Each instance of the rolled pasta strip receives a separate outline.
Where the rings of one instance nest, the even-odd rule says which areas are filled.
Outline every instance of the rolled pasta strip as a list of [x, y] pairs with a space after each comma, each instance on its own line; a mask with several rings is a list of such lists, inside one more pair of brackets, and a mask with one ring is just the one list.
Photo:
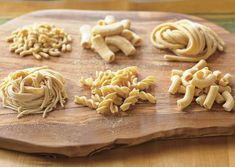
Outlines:
[[234, 99], [231, 94], [232, 93], [227, 92], [229, 91], [224, 91], [222, 94], [222, 95], [225, 99], [226, 102], [225, 103], [223, 106], [223, 108], [227, 111], [231, 111], [233, 109], [234, 105]]
[[191, 82], [191, 84], [192, 84], [201, 89], [205, 88], [211, 85], [213, 85], [216, 79], [216, 76], [212, 74], [209, 74], [206, 78], [202, 79], [200, 79], [195, 76], [193, 78]]
[[222, 104], [225, 100], [223, 96], [218, 92], [215, 100], [217, 104]]
[[93, 37], [92, 36], [91, 41], [93, 46], [95, 50], [105, 61], [110, 62], [114, 61], [115, 57], [114, 53], [109, 49], [104, 40], [102, 36], [98, 35], [97, 35]]
[[106, 36], [105, 41], [108, 45], [110, 45], [108, 44], [113, 45], [119, 48], [126, 56], [133, 55], [136, 51], [136, 50], [133, 46], [128, 40], [123, 37], [116, 35], [117, 36], [113, 36], [107, 37]]
[[121, 32], [122, 32], [124, 28], [122, 24], [119, 22], [114, 23], [109, 25], [102, 25], [104, 26], [97, 25], [92, 28], [92, 34], [95, 35], [108, 36], [121, 34]]
[[185, 94], [183, 98], [179, 100], [177, 100], [177, 105], [180, 110], [182, 110], [188, 106], [189, 106], [193, 99], [195, 90], [195, 86], [193, 85], [189, 85], [186, 87], [186, 90]]
[[232, 77], [231, 74], [228, 73], [224, 75], [219, 81], [219, 85], [223, 86], [227, 86], [230, 82]]
[[169, 93], [174, 94], [178, 91], [181, 84], [181, 78], [177, 75], [175, 75], [171, 77], [171, 81], [172, 81], [170, 86], [168, 90]]
[[80, 45], [84, 48], [91, 48], [91, 26], [89, 25], [83, 25], [80, 27], [81, 39]]
[[211, 87], [210, 85], [210, 88], [205, 100], [203, 104], [203, 106], [207, 109], [211, 109], [212, 106], [215, 100], [218, 93], [219, 88], [220, 87], [216, 85], [212, 85]]
[[115, 23], [115, 21], [116, 21], [114, 16], [110, 15], [107, 15], [104, 20], [104, 23], [107, 25]]
[[174, 69], [171, 71], [171, 76], [177, 75], [181, 77], [183, 75], [183, 71], [182, 70]]
[[201, 106], [203, 106], [204, 102], [206, 98], [206, 96], [207, 95], [203, 94], [201, 95], [198, 97], [197, 97], [195, 101], [197, 101], [195, 102]]

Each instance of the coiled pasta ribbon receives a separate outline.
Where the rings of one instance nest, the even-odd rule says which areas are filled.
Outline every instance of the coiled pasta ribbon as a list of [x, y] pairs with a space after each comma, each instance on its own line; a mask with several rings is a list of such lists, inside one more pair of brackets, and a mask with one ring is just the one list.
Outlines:
[[202, 59], [207, 59], [218, 50], [223, 52], [225, 44], [223, 40], [212, 30], [208, 27], [205, 26], [198, 23], [193, 22], [189, 20], [184, 19], [174, 22], [170, 22], [161, 24], [155, 27], [152, 32], [151, 37], [151, 41], [154, 46], [160, 49], [168, 49], [172, 51], [176, 55], [165, 55], [164, 58], [171, 61], [178, 61], [197, 62]]
[[51, 70], [44, 66], [42, 67], [30, 68], [22, 70], [17, 71], [9, 74], [0, 85], [1, 96], [3, 103], [3, 107], [9, 108], [18, 112], [18, 118], [19, 118], [25, 115], [32, 114], [36, 114], [43, 113], [43, 117], [45, 117], [47, 113], [52, 111], [56, 106], [58, 102], [63, 108], [67, 97], [66, 93], [64, 89], [65, 80], [61, 74], [55, 71]]

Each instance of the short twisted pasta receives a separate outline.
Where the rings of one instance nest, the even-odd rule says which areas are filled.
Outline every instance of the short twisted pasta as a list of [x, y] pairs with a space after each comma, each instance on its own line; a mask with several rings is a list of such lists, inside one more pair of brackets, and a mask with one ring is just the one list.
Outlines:
[[122, 111], [125, 111], [129, 109], [131, 105], [134, 105], [138, 100], [139, 94], [139, 90], [137, 89], [133, 89], [129, 94], [129, 95], [125, 100], [124, 102], [120, 107]]
[[97, 109], [96, 108], [97, 113], [102, 113], [102, 114], [109, 111], [110, 107], [110, 106], [117, 97], [116, 92], [109, 94], [106, 96], [105, 97], [102, 102], [100, 102]]
[[103, 96], [106, 96], [107, 94], [115, 92], [122, 97], [125, 97], [129, 94], [130, 90], [128, 87], [122, 86], [122, 87], [115, 85], [106, 85], [108, 86], [104, 86], [100, 88]]
[[156, 97], [149, 93], [143, 92], [145, 91], [140, 91], [139, 95], [139, 99], [144, 100], [146, 100], [150, 102], [151, 103], [156, 103]]
[[223, 51], [225, 44], [223, 40], [212, 30], [210, 28], [200, 24], [185, 19], [174, 22], [164, 23], [159, 25], [154, 28], [151, 35], [151, 40], [152, 44], [158, 48], [163, 49], [169, 49], [176, 55], [165, 55], [165, 59], [173, 61], [178, 61], [197, 62], [202, 59], [206, 59], [216, 52], [216, 50]]
[[93, 99], [88, 99], [84, 96], [75, 96], [74, 102], [81, 105], [86, 106], [90, 108], [95, 109], [98, 107], [99, 103], [94, 101]]
[[149, 88], [149, 86], [153, 84], [155, 80], [155, 77], [153, 76], [149, 76], [139, 82], [135, 85], [133, 86], [137, 89], [142, 90]]

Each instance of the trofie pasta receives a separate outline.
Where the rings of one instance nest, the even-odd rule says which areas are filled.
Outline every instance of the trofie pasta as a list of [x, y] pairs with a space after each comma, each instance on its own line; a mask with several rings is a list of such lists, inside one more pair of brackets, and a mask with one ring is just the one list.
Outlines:
[[96, 72], [96, 79], [90, 78], [85, 79], [82, 77], [80, 81], [80, 86], [85, 86], [90, 88], [92, 94], [90, 99], [84, 96], [75, 96], [74, 102], [80, 105], [86, 106], [93, 109], [96, 109], [97, 113], [103, 114], [110, 113], [114, 114], [123, 112], [128, 110], [132, 106], [139, 102], [143, 102], [156, 103], [156, 97], [151, 94], [146, 92], [150, 86], [154, 83], [155, 78], [153, 76], [149, 76], [139, 82], [137, 76], [138, 70], [136, 66], [131, 66], [114, 72], [109, 70]]
[[168, 92], [172, 94], [180, 93], [181, 94], [185, 94], [183, 99], [177, 100], [177, 105], [180, 110], [182, 110], [191, 104], [195, 96], [196, 97], [195, 101], [201, 106], [209, 110], [213, 107], [214, 102], [218, 104], [223, 104], [224, 111], [231, 111], [234, 107], [234, 99], [231, 93], [233, 91], [229, 85], [231, 81], [232, 76], [228, 73], [224, 75], [219, 71], [210, 71], [205, 60], [201, 60], [195, 65], [189, 69], [184, 71], [173, 69], [171, 73], [171, 84]]
[[155, 27], [152, 32], [151, 37], [151, 41], [154, 46], [160, 49], [168, 49], [172, 51], [175, 55], [165, 55], [164, 58], [170, 61], [178, 61], [197, 62], [205, 58], [205, 60], [216, 52], [216, 50], [223, 51], [225, 44], [223, 40], [212, 30], [210, 28], [195, 22], [188, 20], [185, 19], [174, 22], [170, 22], [161, 24]]
[[28, 25], [18, 29], [15, 31], [11, 33], [13, 34], [9, 37], [7, 39], [8, 42], [12, 43], [10, 46], [10, 51], [20, 55], [22, 57], [31, 55], [33, 56], [37, 59], [48, 58], [52, 56], [56, 57], [61, 55], [61, 52], [70, 52], [72, 49], [71, 44], [72, 40], [71, 36], [66, 33], [61, 29], [53, 25], [49, 24], [35, 24], [33, 25]]
[[18, 114], [17, 118], [19, 118], [25, 115], [42, 113], [44, 118], [47, 113], [51, 111], [55, 108], [57, 104], [60, 104], [63, 108], [67, 97], [66, 93], [64, 89], [65, 80], [61, 74], [48, 68], [45, 66], [42, 67], [30, 68], [16, 71], [8, 75], [3, 81], [0, 86], [1, 96], [3, 104], [3, 107], [9, 108], [16, 111]]
[[92, 29], [90, 25], [84, 25], [80, 27], [81, 39], [81, 45], [82, 47], [87, 49], [91, 49], [100, 55], [105, 61], [110, 63], [111, 62], [115, 60], [115, 53], [121, 51], [125, 54], [123, 55], [129, 56], [134, 55], [136, 51], [136, 47], [140, 46], [142, 41], [141, 37], [135, 33], [130, 30], [131, 26], [131, 24], [130, 20], [126, 19], [120, 21], [116, 21], [115, 17], [110, 15], [108, 15], [103, 19], [105, 20], [99, 20], [95, 26]]

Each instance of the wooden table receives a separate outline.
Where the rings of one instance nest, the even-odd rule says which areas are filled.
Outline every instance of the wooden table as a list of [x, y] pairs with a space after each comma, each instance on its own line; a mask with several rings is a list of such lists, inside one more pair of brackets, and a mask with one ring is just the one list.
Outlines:
[[[73, 158], [71, 159], [63, 157], [56, 158], [37, 155], [31, 155], [12, 151], [0, 150], [0, 167], [40, 167], [42, 166], [59, 167], [67, 166], [72, 167], [85, 166], [90, 167], [97, 166], [108, 167], [112, 166], [119, 167], [128, 166], [132, 167], [141, 166], [141, 167], [148, 166], [174, 167], [191, 166], [189, 167], [200, 166], [217, 167], [235, 166], [235, 139], [234, 135], [229, 137], [215, 137], [196, 139], [186, 139], [162, 141], [156, 141], [147, 143], [137, 146], [108, 151], [86, 158]], [[172, 11], [181, 10], [184, 12], [188, 12], [207, 19], [220, 25], [231, 32], [235, 35], [235, 13], [231, 12], [233, 7], [228, 4], [226, 9], [223, 5], [221, 9], [221, 13], [209, 13], [195, 12], [193, 8], [191, 12], [180, 8], [172, 9]], [[16, 10], [15, 12], [11, 12], [12, 5], [7, 5], [6, 0], [3, 4], [1, 0], [0, 11], [0, 22], [1, 24], [18, 15], [38, 8], [31, 4], [28, 8], [22, 8], [24, 4], [20, 4], [20, 10]], [[124, 5], [125, 7], [121, 6], [121, 9], [130, 9], [132, 10], [139, 9], [139, 5], [133, 5], [128, 8], [126, 2], [119, 5]], [[156, 9], [150, 2], [149, 6], [144, 5], [144, 9]], [[65, 7], [72, 8], [73, 5], [66, 3]], [[83, 5], [84, 9], [88, 9], [90, 4], [86, 5]], [[105, 8], [114, 9], [116, 8], [111, 5]], [[40, 8], [44, 8], [43, 3]], [[102, 9], [102, 7], [98, 7], [98, 9]], [[54, 8], [59, 7], [55, 5]], [[23, 3], [29, 3], [28, 1]]]

